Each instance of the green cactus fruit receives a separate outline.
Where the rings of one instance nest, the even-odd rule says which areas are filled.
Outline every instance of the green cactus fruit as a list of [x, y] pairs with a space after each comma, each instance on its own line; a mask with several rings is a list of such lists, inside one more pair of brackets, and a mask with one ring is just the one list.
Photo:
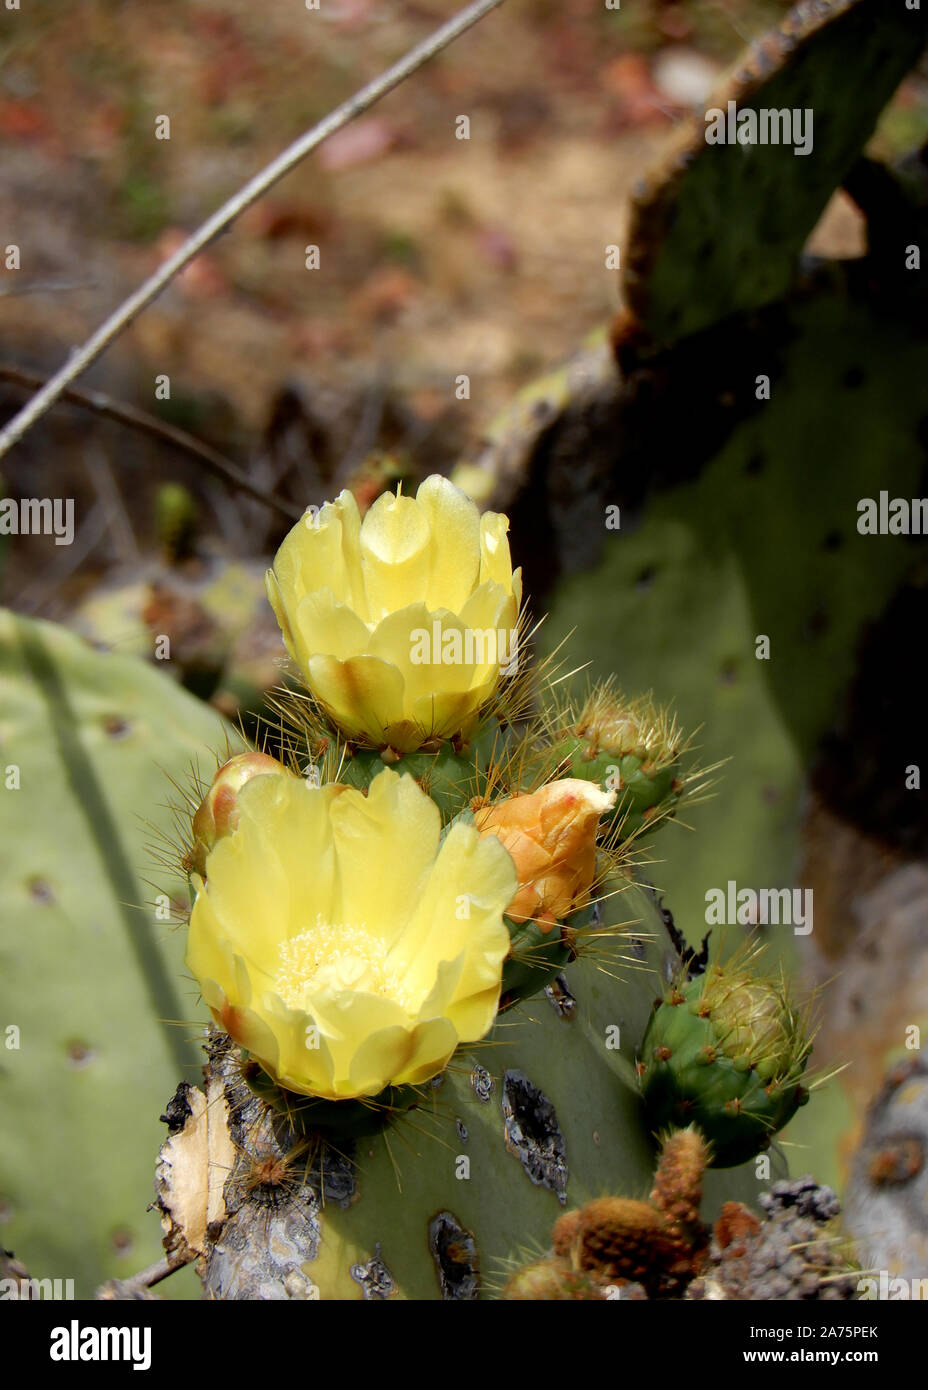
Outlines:
[[652, 1014], [642, 1044], [639, 1071], [647, 1121], [654, 1133], [672, 1125], [697, 1125], [710, 1142], [713, 1166], [728, 1167], [745, 1162], [768, 1146], [772, 1137], [786, 1124], [810, 1093], [799, 1083], [812, 1047], [807, 1027], [790, 1000], [783, 976], [759, 975], [754, 967], [760, 952], [756, 949], [742, 952], [726, 965], [712, 965], [704, 974], [673, 984]]
[[[508, 1007], [520, 999], [528, 999], [550, 985], [573, 957], [575, 952], [568, 933], [559, 925], [545, 931], [541, 925], [531, 920], [516, 924], [506, 917], [511, 939], [510, 953], [503, 965], [501, 1007]], [[588, 921], [588, 909], [573, 915], [571, 921], [581, 916]]]
[[609, 679], [594, 686], [580, 706], [564, 706], [548, 724], [540, 752], [526, 755], [523, 767], [523, 781], [533, 782], [555, 776], [580, 778], [598, 784], [603, 790], [616, 792], [615, 808], [604, 814], [604, 822], [612, 826], [614, 844], [646, 831], [674, 812], [688, 786], [680, 765], [685, 744], [674, 717], [654, 703], [650, 696], [630, 701]]
[[[590, 903], [569, 914], [563, 922], [550, 927], [531, 919], [518, 924], [505, 917], [511, 938], [510, 953], [503, 965], [501, 1005], [506, 1007], [552, 988], [565, 967], [579, 957], [600, 931], [603, 919], [603, 903], [594, 896]], [[601, 859], [594, 887], [607, 871]]]
[[[468, 743], [458, 746], [453, 742], [445, 742], [435, 751], [418, 751], [399, 756], [389, 750], [353, 749], [351, 756], [340, 761], [336, 779], [352, 787], [366, 788], [386, 764], [400, 774], [409, 773], [436, 802], [444, 818], [454, 817], [467, 808], [473, 798], [486, 792], [493, 766], [505, 756], [506, 736], [496, 720], [490, 719], [484, 723]], [[330, 756], [327, 766], [332, 767], [333, 761]]]

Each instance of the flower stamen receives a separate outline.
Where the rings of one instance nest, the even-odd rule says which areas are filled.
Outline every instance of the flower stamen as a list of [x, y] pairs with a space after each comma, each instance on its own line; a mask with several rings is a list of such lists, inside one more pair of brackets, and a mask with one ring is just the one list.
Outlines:
[[320, 912], [314, 924], [282, 943], [279, 948], [280, 967], [275, 982], [276, 991], [290, 1009], [308, 1009], [312, 994], [328, 990], [378, 994], [395, 1002], [407, 1012], [411, 1012], [411, 1001], [402, 976], [389, 967], [387, 946], [367, 929], [366, 924], [332, 923], [324, 921]]

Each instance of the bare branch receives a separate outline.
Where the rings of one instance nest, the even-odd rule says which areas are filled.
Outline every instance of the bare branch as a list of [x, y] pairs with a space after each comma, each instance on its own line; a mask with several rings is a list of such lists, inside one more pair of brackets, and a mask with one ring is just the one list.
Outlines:
[[[101, 392], [84, 392], [64, 386], [59, 394], [61, 399], [136, 430], [168, 444], [195, 459], [227, 483], [289, 519], [298, 520], [303, 513], [297, 505], [264, 490], [250, 480], [243, 470], [203, 442], [186, 432], [140, 409], [118, 401]], [[0, 380], [35, 390], [45, 387], [46, 378], [11, 364], [0, 364]]]
[[500, 4], [504, 0], [475, 0], [381, 75], [372, 80], [281, 153], [207, 219], [130, 297], [125, 300], [69, 359], [26, 406], [0, 431], [0, 458], [12, 447], [76, 378], [103, 353], [109, 345], [207, 245], [323, 141], [364, 112]]
[[126, 1280], [109, 1280], [97, 1289], [94, 1296], [96, 1300], [109, 1301], [124, 1301], [143, 1296], [146, 1291], [192, 1261], [195, 1257], [194, 1252], [173, 1251], [159, 1261]]

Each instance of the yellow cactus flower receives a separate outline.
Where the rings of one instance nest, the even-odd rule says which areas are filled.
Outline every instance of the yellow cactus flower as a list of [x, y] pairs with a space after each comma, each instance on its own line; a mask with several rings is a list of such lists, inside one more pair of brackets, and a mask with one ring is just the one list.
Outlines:
[[588, 902], [596, 867], [596, 838], [601, 814], [615, 805], [616, 792], [604, 792], [584, 779], [558, 779], [531, 793], [514, 796], [475, 810], [475, 824], [481, 835], [498, 838], [513, 858], [518, 876], [518, 890], [507, 909], [507, 916], [517, 923], [533, 920], [545, 931]]
[[502, 964], [511, 940], [502, 915], [517, 886], [512, 860], [500, 845], [481, 839], [473, 826], [455, 823], [442, 841], [439, 809], [410, 777], [385, 768], [364, 793], [338, 785], [316, 786], [288, 773], [253, 778], [238, 794], [238, 824], [208, 855], [206, 881], [197, 878], [186, 960], [215, 1019], [284, 1089], [333, 1101], [375, 1095], [389, 1085], [422, 1083], [443, 1068], [459, 1043], [479, 1040], [492, 1026], [500, 999]]
[[470, 733], [480, 710], [494, 695], [503, 672], [514, 670], [518, 659], [516, 632], [521, 599], [521, 571], [512, 571], [505, 516], [490, 512], [481, 516], [475, 503], [443, 477], [432, 475], [421, 484], [415, 498], [383, 493], [361, 520], [356, 500], [348, 491], [298, 522], [282, 544], [267, 575], [267, 590], [290, 654], [322, 708], [347, 737], [408, 753], [430, 740]]

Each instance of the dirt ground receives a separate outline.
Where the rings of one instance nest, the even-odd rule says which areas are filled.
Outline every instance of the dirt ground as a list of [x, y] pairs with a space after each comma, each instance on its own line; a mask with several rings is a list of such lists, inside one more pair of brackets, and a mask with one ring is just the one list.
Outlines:
[[[399, 392], [418, 422], [451, 415], [448, 449], [468, 442], [520, 384], [566, 355], [618, 306], [618, 276], [604, 267], [604, 247], [621, 242], [628, 189], [657, 156], [668, 128], [698, 106], [745, 41], [784, 11], [784, 4], [734, 0], [695, 4], [638, 0], [615, 12], [585, 0], [510, 0], [446, 53], [310, 158], [193, 265], [87, 378], [97, 386], [152, 409], [157, 374], [170, 375], [173, 415], [206, 429], [229, 415], [246, 443], [260, 432], [283, 382], [328, 394], [330, 412], [377, 384]], [[455, 4], [322, 0], [318, 12], [290, 0], [170, 0], [141, 4], [91, 0], [45, 12], [4, 10], [0, 22], [0, 123], [6, 134], [2, 182], [4, 243], [20, 245], [23, 269], [0, 285], [3, 358], [49, 371], [227, 195], [305, 128], [456, 11]], [[847, 204], [833, 212], [827, 248], [853, 254], [861, 233]], [[457, 404], [453, 382], [461, 372], [471, 376], [471, 400]], [[304, 266], [308, 245], [319, 246], [319, 270]], [[155, 138], [159, 116], [170, 117], [170, 139]], [[469, 117], [470, 139], [455, 138], [459, 116]]]

